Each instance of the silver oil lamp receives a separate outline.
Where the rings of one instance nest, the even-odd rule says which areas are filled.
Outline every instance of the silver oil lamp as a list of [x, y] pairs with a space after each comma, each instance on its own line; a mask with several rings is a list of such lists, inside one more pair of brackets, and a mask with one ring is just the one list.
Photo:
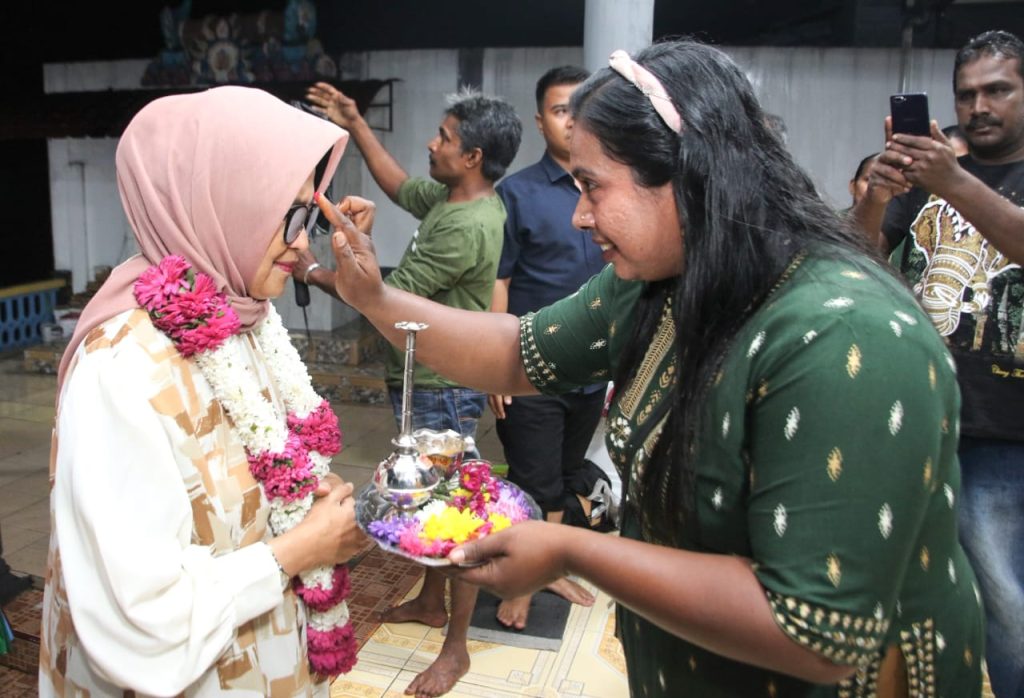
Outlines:
[[400, 435], [391, 441], [397, 448], [377, 466], [374, 476], [374, 484], [381, 497], [399, 509], [407, 511], [413, 510], [428, 501], [441, 479], [432, 459], [417, 446], [417, 436], [425, 437], [427, 430], [420, 430], [415, 436], [412, 431], [412, 399], [416, 333], [427, 328], [426, 324], [406, 321], [395, 324], [396, 329], [406, 331], [406, 349], [404, 369], [401, 423]]

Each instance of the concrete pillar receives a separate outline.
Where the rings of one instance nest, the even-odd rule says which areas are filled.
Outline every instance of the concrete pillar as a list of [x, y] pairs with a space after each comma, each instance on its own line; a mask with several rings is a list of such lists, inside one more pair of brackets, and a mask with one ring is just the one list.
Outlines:
[[584, 24], [584, 67], [591, 71], [595, 71], [608, 65], [608, 57], [615, 49], [622, 49], [631, 54], [651, 43], [653, 31], [654, 0], [586, 0]]

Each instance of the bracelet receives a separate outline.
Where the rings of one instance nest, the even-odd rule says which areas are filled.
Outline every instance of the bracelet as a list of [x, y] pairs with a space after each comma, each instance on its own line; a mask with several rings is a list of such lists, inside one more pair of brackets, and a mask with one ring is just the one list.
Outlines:
[[315, 270], [321, 267], [321, 266], [318, 262], [314, 262], [306, 268], [303, 278], [303, 283], [308, 284], [308, 280], [311, 273]]

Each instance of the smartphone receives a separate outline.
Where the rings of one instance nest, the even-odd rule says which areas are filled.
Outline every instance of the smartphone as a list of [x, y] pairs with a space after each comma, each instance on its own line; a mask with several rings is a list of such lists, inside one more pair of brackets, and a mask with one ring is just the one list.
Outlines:
[[893, 133], [900, 133], [921, 136], [930, 136], [930, 123], [927, 93], [902, 93], [890, 95], [890, 105]]

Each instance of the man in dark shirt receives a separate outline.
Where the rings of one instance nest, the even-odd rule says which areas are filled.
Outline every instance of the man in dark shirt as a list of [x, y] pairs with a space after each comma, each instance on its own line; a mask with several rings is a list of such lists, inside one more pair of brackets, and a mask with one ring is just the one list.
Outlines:
[[[569, 172], [570, 97], [574, 89], [589, 76], [585, 70], [568, 65], [548, 70], [536, 83], [537, 125], [547, 147], [540, 161], [506, 178], [496, 187], [507, 211], [503, 245], [492, 310], [522, 316], [569, 295], [604, 267], [600, 247], [570, 223], [580, 194]], [[567, 493], [566, 483], [584, 467], [585, 454], [601, 415], [606, 384], [602, 381], [564, 396], [491, 396], [491, 406], [497, 418], [496, 427], [509, 467], [509, 478], [534, 497], [550, 521], [562, 521], [564, 497]], [[499, 622], [520, 630], [526, 626], [531, 596], [502, 601], [497, 612]], [[594, 597], [576, 583], [563, 579], [552, 585], [552, 590], [575, 602], [590, 605]]]
[[[885, 253], [906, 238], [911, 247], [900, 267], [951, 350], [962, 396], [961, 415], [951, 414], [942, 427], [959, 431], [962, 484], [959, 513], [960, 537], [976, 571], [987, 616], [987, 661], [994, 693], [1001, 697], [1024, 697], [1024, 396], [1024, 272], [1024, 78], [1024, 42], [1010, 33], [994, 30], [975, 37], [957, 53], [954, 69], [954, 94], [958, 124], [968, 143], [968, 154], [959, 158], [933, 120], [930, 138], [891, 133], [891, 121], [886, 120], [886, 149], [871, 169], [868, 191], [854, 210], [855, 217]], [[946, 370], [939, 365], [921, 370]]]

